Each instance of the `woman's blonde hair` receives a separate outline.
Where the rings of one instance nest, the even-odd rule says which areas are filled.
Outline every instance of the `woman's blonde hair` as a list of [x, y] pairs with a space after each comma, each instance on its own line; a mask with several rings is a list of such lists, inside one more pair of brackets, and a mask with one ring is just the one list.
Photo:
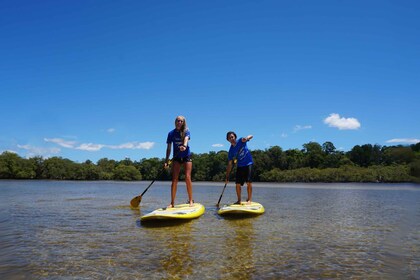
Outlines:
[[178, 119], [183, 121], [183, 123], [180, 130], [181, 134], [182, 141], [183, 140], [184, 140], [186, 132], [188, 129], [188, 128], [187, 124], [186, 119], [185, 117], [180, 115], [175, 118], [175, 128], [177, 124]]

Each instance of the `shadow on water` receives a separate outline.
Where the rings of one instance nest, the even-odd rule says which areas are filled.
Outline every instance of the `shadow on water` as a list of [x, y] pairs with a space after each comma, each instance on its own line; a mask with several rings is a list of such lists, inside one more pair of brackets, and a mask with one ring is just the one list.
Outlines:
[[226, 220], [240, 220], [251, 219], [255, 219], [262, 215], [260, 214], [251, 214], [239, 213], [241, 214], [236, 213], [235, 214], [227, 215], [226, 214], [222, 216], [221, 217]]
[[136, 225], [139, 227], [157, 228], [164, 227], [174, 227], [186, 224], [191, 222], [193, 220], [187, 219], [174, 219], [160, 220], [156, 220], [142, 221], [139, 219], [136, 221]]

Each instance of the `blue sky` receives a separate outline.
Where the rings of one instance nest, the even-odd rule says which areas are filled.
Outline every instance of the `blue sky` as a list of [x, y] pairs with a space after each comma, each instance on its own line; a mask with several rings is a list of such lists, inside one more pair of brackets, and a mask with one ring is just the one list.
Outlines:
[[388, 145], [412, 144], [420, 141], [419, 93], [420, 89], [420, 2], [415, 1], [113, 1], [2, 1], [0, 5], [0, 95], [0, 152], [13, 151], [24, 157], [42, 156], [46, 157], [58, 156], [80, 162], [105, 158], [120, 160], [128, 157], [133, 160], [165, 156], [167, 133], [174, 128], [174, 118], [179, 115], [185, 116], [191, 132], [190, 149], [196, 153], [227, 150], [226, 131], [233, 130], [240, 136], [255, 135], [249, 143], [250, 149], [265, 149], [277, 145], [285, 150], [297, 148], [313, 140], [321, 144], [330, 140], [339, 150], [348, 151], [355, 145], [370, 144]]

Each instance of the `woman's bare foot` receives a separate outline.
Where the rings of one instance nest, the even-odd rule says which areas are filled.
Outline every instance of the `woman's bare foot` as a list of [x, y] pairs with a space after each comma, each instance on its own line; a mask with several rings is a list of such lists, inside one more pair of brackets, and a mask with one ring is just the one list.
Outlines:
[[191, 200], [190, 202], [189, 200], [189, 206], [192, 207], [193, 207], [194, 201], [195, 200]]
[[173, 208], [175, 206], [173, 204], [169, 204], [166, 208]]

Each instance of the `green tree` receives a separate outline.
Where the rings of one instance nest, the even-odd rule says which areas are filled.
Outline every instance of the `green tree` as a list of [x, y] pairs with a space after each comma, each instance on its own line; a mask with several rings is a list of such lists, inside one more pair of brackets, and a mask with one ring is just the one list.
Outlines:
[[315, 142], [310, 142], [303, 145], [304, 148], [303, 152], [305, 156], [306, 163], [306, 167], [307, 166], [311, 168], [316, 168], [320, 167], [324, 160], [324, 154], [322, 148], [322, 147], [319, 143]]
[[0, 179], [35, 179], [36, 175], [32, 162], [28, 160], [22, 158], [15, 153], [5, 151], [0, 156]]
[[304, 167], [305, 163], [305, 156], [301, 150], [297, 149], [291, 149], [286, 151], [285, 150], [286, 160], [286, 167], [288, 170], [293, 169]]
[[194, 155], [193, 160], [193, 166], [191, 175], [194, 181], [209, 181], [210, 179], [210, 175], [209, 177], [210, 171], [210, 158], [209, 154], [205, 153], [206, 154], [200, 154]]
[[110, 160], [107, 158], [103, 158], [97, 161], [97, 165], [99, 170], [99, 179], [104, 180], [112, 180], [114, 176], [114, 170], [117, 165], [117, 162], [114, 160]]
[[331, 142], [325, 142], [322, 146], [322, 150], [324, 154], [324, 157], [323, 162], [320, 167], [323, 168], [337, 168], [342, 165], [341, 163], [343, 159], [344, 155], [344, 153], [336, 150], [335, 145]]
[[142, 179], [140, 171], [132, 165], [128, 166], [124, 164], [120, 164], [115, 168], [114, 177], [115, 180], [131, 181], [136, 180], [140, 180]]
[[411, 149], [415, 152], [420, 152], [420, 142], [417, 143], [412, 145], [411, 144]]
[[254, 150], [253, 152], [252, 150], [252, 155], [254, 163], [254, 174], [253, 179], [256, 181], [260, 181], [260, 176], [266, 171], [270, 170], [272, 165], [271, 163], [271, 159], [270, 158], [266, 152], [262, 150]]
[[228, 155], [228, 153], [224, 151], [220, 151], [218, 152], [210, 152], [209, 155], [209, 180], [214, 181], [224, 181], [226, 176], [226, 170]]
[[414, 161], [410, 164], [410, 175], [415, 177], [420, 180], [420, 159], [418, 159]]
[[[167, 179], [165, 177], [166, 171], [165, 173], [163, 169], [164, 161], [160, 159], [155, 157], [155, 158], [148, 159], [144, 159], [144, 157], [137, 165], [139, 170], [144, 180], [149, 180], [160, 179], [158, 180]], [[159, 174], [161, 176], [158, 178]]]
[[387, 165], [394, 164], [408, 164], [412, 162], [415, 158], [415, 154], [411, 147], [398, 146], [394, 146], [392, 147], [387, 147], [385, 148], [383, 153], [384, 161]]
[[18, 171], [18, 162], [20, 158], [17, 154], [10, 152], [5, 151], [7, 152], [3, 152], [0, 156], [0, 178], [3, 179], [15, 179]]
[[336, 152], [336, 149], [333, 143], [328, 141], [324, 143], [323, 142], [322, 149], [322, 150], [326, 155], [333, 154]]
[[40, 156], [36, 156], [31, 158], [27, 161], [31, 162], [31, 167], [32, 165], [35, 173], [35, 178], [38, 179], [43, 179], [44, 159]]
[[266, 150], [267, 155], [269, 159], [269, 162], [271, 166], [271, 168], [276, 168], [285, 169], [287, 165], [285, 156], [281, 147], [277, 146], [273, 146]]
[[353, 147], [351, 151], [347, 153], [347, 155], [351, 161], [358, 165], [362, 167], [367, 167], [374, 164], [380, 164], [382, 161], [382, 154], [381, 147], [378, 145], [373, 146], [370, 144], [366, 144], [361, 146], [357, 145]]
[[75, 175], [75, 179], [80, 180], [96, 180], [100, 179], [100, 168], [92, 163], [89, 159], [83, 163], [76, 166]]
[[60, 157], [51, 157], [53, 158], [49, 158], [44, 161], [44, 166], [43, 173], [42, 177], [47, 179], [64, 180], [72, 180], [76, 178], [76, 176], [75, 172], [77, 167], [76, 166], [77, 164], [72, 161], [68, 159], [64, 159]]

